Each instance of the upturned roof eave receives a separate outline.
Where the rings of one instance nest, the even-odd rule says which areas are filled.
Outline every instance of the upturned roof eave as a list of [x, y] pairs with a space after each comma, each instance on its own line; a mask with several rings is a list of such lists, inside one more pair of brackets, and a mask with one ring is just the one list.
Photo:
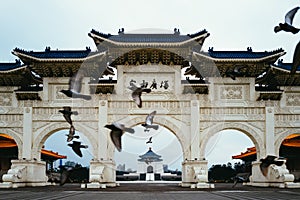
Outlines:
[[15, 72], [19, 70], [25, 69], [27, 66], [25, 65], [21, 65], [23, 66], [18, 66], [14, 68], [7, 70], [1, 70], [0, 68], [0, 73], [10, 73]]
[[259, 58], [218, 58], [212, 57], [208, 55], [202, 54], [204, 53], [193, 52], [193, 55], [199, 56], [204, 58], [207, 59], [211, 60], [215, 62], [249, 62], [263, 62], [274, 59], [274, 62], [280, 57], [287, 53], [285, 52], [278, 52], [271, 55], [266, 56]]
[[90, 59], [94, 58], [98, 56], [106, 54], [106, 51], [102, 52], [92, 55], [89, 56], [89, 55], [83, 58], [40, 58], [20, 52], [16, 51], [13, 51], [12, 53], [17, 56], [21, 59], [24, 58], [40, 62], [73, 62], [83, 62]]
[[[206, 32], [201, 35], [197, 36], [198, 37], [191, 38], [187, 40], [179, 42], [124, 42], [114, 41], [108, 38], [102, 37], [101, 36], [94, 33], [89, 33], [89, 36], [93, 38], [95, 42], [95, 39], [101, 40], [117, 46], [127, 46], [125, 47], [131, 46], [136, 47], [138, 46], [143, 47], [147, 46], [148, 47], [163, 46], [167, 47], [174, 46], [181, 46], [191, 42], [195, 42], [195, 40], [202, 38], [204, 39], [208, 37], [210, 34]], [[96, 45], [98, 45], [96, 42]]]

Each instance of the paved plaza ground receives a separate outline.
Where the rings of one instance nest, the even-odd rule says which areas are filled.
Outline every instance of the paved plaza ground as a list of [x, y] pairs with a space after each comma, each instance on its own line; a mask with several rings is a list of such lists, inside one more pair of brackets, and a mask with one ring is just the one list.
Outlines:
[[257, 187], [244, 186], [241, 184], [237, 184], [236, 187], [232, 188], [232, 184], [220, 184], [222, 183], [215, 184], [215, 189], [200, 189], [182, 188], [176, 183], [121, 183], [119, 187], [102, 189], [82, 189], [79, 184], [67, 184], [63, 186], [55, 185], [56, 186], [36, 187], [30, 187], [10, 189], [0, 189], [0, 200], [12, 200], [16, 199], [25, 200], [52, 200], [56, 199], [71, 200], [79, 200], [83, 199], [92, 200], [97, 199], [106, 200], [104, 199], [112, 200], [116, 199], [121, 200], [133, 200], [137, 199], [150, 200], [157, 200], [161, 199], [166, 200], [172, 199], [179, 200], [183, 199], [186, 200], [198, 199], [219, 200], [233, 199], [262, 200], [268, 199], [273, 200], [283, 199], [288, 200], [300, 199], [300, 189], [261, 188]]

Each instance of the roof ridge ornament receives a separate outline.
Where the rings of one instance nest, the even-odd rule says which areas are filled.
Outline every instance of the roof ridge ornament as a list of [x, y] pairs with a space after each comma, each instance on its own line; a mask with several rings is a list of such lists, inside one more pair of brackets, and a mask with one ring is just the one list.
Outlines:
[[50, 46], [46, 46], [45, 51], [46, 52], [50, 52], [51, 49]]
[[15, 59], [15, 62], [17, 66], [21, 65], [21, 63], [20, 59]]
[[125, 32], [124, 28], [122, 28], [118, 30], [118, 34], [121, 35], [119, 34], [124, 34], [124, 30]]
[[174, 35], [180, 35], [180, 30], [176, 28], [174, 28]]

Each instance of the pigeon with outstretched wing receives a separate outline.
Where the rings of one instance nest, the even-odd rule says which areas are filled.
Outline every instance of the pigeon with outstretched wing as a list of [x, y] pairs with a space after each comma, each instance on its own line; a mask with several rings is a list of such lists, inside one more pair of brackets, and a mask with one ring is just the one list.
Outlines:
[[65, 106], [64, 105], [63, 110], [59, 110], [59, 112], [63, 114], [63, 116], [67, 122], [71, 125], [72, 125], [71, 115], [73, 114], [74, 115], [78, 115], [78, 112], [76, 111], [71, 111], [71, 107], [67, 106]]
[[87, 100], [91, 100], [91, 96], [90, 95], [86, 95], [79, 93], [81, 92], [82, 84], [82, 80], [84, 76], [82, 69], [81, 71], [79, 71], [70, 78], [69, 83], [69, 89], [67, 90], [63, 90], [59, 91], [61, 92], [67, 96], [71, 98], [81, 98]]
[[288, 12], [285, 16], [285, 23], [279, 23], [279, 25], [274, 27], [274, 32], [276, 33], [280, 31], [290, 32], [294, 34], [298, 33], [300, 29], [297, 28], [292, 25], [293, 24], [293, 20], [296, 13], [299, 9], [300, 7], [296, 7], [294, 8]]
[[71, 142], [74, 138], [79, 139], [79, 136], [75, 136], [75, 129], [73, 125], [72, 124], [69, 130], [69, 134], [66, 134], [67, 138], [67, 142]]
[[152, 129], [158, 130], [159, 126], [157, 125], [153, 125], [153, 119], [156, 114], [156, 111], [154, 111], [149, 114], [147, 116], [144, 124], [140, 124], [144, 127], [145, 127], [145, 131], [144, 129], [145, 132], [150, 130], [148, 129], [150, 128], [154, 128]]
[[72, 149], [79, 157], [83, 157], [82, 156], [81, 148], [88, 148], [88, 145], [82, 145], [81, 142], [76, 141], [73, 141], [73, 143], [67, 145], [73, 148]]
[[152, 143], [152, 137], [150, 137], [148, 141], [147, 140], [146, 144]]
[[134, 133], [135, 132], [134, 129], [125, 127], [124, 125], [116, 122], [113, 122], [115, 123], [105, 125], [105, 127], [111, 130], [110, 135], [112, 141], [115, 146], [120, 153], [122, 149], [121, 138], [124, 132]]
[[260, 159], [261, 162], [260, 167], [261, 171], [264, 176], [266, 176], [268, 172], [268, 167], [272, 164], [276, 164], [274, 165], [280, 166], [284, 164], [284, 161], [282, 160], [276, 160], [277, 157], [272, 155], [268, 155], [266, 158]]
[[300, 40], [296, 46], [293, 57], [293, 61], [291, 70], [291, 74], [295, 74], [297, 70], [298, 66], [299, 68], [300, 62]]
[[135, 102], [140, 109], [142, 106], [142, 100], [141, 98], [142, 92], [150, 93], [151, 91], [151, 89], [147, 88], [141, 88], [139, 87], [135, 89], [132, 93], [132, 97]]

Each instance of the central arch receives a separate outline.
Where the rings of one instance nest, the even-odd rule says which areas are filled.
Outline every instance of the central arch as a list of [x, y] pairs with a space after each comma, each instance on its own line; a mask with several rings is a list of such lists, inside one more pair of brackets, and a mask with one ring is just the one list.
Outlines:
[[[187, 140], [186, 135], [184, 135], [184, 131], [188, 128], [185, 123], [182, 122], [178, 120], [176, 120], [176, 124], [174, 123], [174, 119], [168, 116], [156, 116], [153, 124], [157, 124], [166, 128], [172, 133], [175, 135], [179, 142], [181, 147], [183, 156], [183, 161], [188, 156], [190, 152], [189, 143]], [[134, 127], [141, 124], [145, 122], [145, 119], [146, 115], [144, 116], [128, 116], [118, 122], [126, 124], [126, 127]], [[109, 157], [114, 158], [114, 154], [115, 148], [109, 148], [108, 155], [109, 153]]]

